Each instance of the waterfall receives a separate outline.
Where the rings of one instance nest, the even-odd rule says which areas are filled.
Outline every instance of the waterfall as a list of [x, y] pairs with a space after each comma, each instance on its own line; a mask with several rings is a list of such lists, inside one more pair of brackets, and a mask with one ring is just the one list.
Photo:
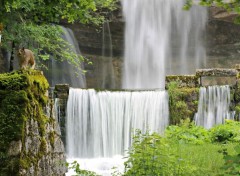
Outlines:
[[[85, 74], [79, 73], [79, 70], [65, 60], [63, 61], [59, 61], [55, 59], [54, 59], [52, 55], [48, 63], [48, 69], [46, 72], [46, 76], [51, 86], [55, 86], [57, 84], [64, 84], [68, 83], [71, 87], [81, 88], [85, 88], [86, 86]], [[63, 34], [62, 38], [66, 41], [72, 46], [71, 50], [75, 53], [79, 55], [81, 55], [81, 54], [78, 43], [74, 34], [72, 30], [68, 28], [61, 26], [62, 30], [63, 30]], [[82, 69], [83, 69], [83, 65], [79, 65]]]
[[122, 0], [123, 12], [126, 21], [125, 34], [125, 46], [123, 78], [123, 87], [132, 89], [136, 88], [140, 89], [145, 88], [165, 88], [165, 71], [169, 74], [185, 74], [194, 73], [196, 68], [200, 68], [204, 66], [205, 62], [205, 49], [203, 45], [203, 32], [205, 28], [205, 24], [207, 19], [207, 10], [203, 7], [195, 6], [189, 11], [184, 11], [183, 8], [185, 0]]
[[230, 99], [230, 87], [226, 85], [227, 86], [209, 86], [208, 88], [204, 87], [200, 87], [199, 98], [198, 111], [195, 116], [195, 121], [196, 125], [199, 125], [204, 127], [208, 129], [212, 127], [217, 124], [223, 124], [225, 119], [234, 119], [234, 115], [229, 111]]
[[99, 83], [98, 84], [100, 88], [105, 89], [115, 89], [116, 87], [115, 80], [115, 76], [112, 59], [113, 55], [112, 50], [112, 39], [110, 26], [108, 21], [103, 24], [102, 39], [102, 57], [103, 61], [99, 63], [101, 64], [99, 69], [100, 69], [99, 71], [101, 79], [99, 79]]
[[97, 92], [92, 89], [87, 90], [81, 89], [75, 89], [71, 88], [69, 94], [67, 106], [67, 116], [66, 120], [67, 136], [67, 153], [69, 158], [87, 158], [110, 157], [123, 154], [128, 149], [131, 144], [131, 136], [134, 129], [140, 129], [144, 132], [147, 130], [153, 131], [161, 133], [168, 124], [168, 104], [166, 104], [168, 97], [167, 91], [140, 91], [142, 92], [135, 91], [117, 92], [103, 91]]
[[[190, 11], [182, 11], [185, 0], [122, 0], [123, 9], [123, 13], [125, 20], [125, 48], [124, 57], [123, 80], [122, 84], [124, 89], [131, 89], [136, 91], [115, 91], [117, 92], [77, 89], [70, 88], [67, 106], [66, 128], [67, 130], [67, 153], [69, 158], [93, 158], [91, 159], [111, 157], [118, 155], [124, 155], [124, 152], [130, 147], [132, 142], [131, 135], [135, 129], [140, 129], [143, 133], [147, 130], [162, 133], [165, 128], [168, 124], [168, 95], [165, 90], [165, 73], [188, 74], [194, 72], [196, 68], [200, 68], [204, 66], [205, 62], [205, 51], [202, 40], [207, 14], [206, 8], [194, 6]], [[106, 55], [105, 31], [110, 31], [109, 25], [105, 24], [103, 36], [103, 56]], [[138, 91], [135, 89], [146, 89], [150, 91]], [[95, 164], [91, 163], [91, 170], [94, 170]], [[111, 37], [109, 34], [109, 42], [111, 42]], [[104, 165], [102, 170], [107, 170]], [[150, 90], [148, 89], [159, 89], [160, 90]]]

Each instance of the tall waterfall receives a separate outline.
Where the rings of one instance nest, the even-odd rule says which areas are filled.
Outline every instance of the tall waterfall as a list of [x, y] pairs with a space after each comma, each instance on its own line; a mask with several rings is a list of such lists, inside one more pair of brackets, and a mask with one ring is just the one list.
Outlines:
[[[67, 83], [72, 87], [85, 88], [86, 84], [85, 75], [79, 73], [79, 70], [65, 60], [61, 62], [53, 58], [51, 58], [48, 63], [48, 68], [50, 69], [46, 71], [46, 76], [51, 86], [55, 86], [56, 84], [60, 84]], [[72, 30], [68, 28], [61, 26], [64, 33], [63, 34], [62, 38], [66, 41], [72, 46], [71, 50], [75, 53], [79, 55], [81, 55], [81, 54], [78, 43], [76, 39]], [[83, 69], [83, 65], [79, 65], [82, 69]]]
[[125, 49], [123, 77], [123, 87], [132, 89], [136, 88], [140, 89], [145, 88], [164, 88], [165, 84], [165, 72], [173, 74], [185, 74], [194, 73], [196, 68], [200, 68], [204, 66], [205, 62], [205, 50], [203, 44], [203, 32], [205, 28], [205, 24], [207, 19], [207, 10], [203, 7], [195, 6], [189, 11], [184, 11], [183, 8], [185, 0], [122, 0], [123, 12], [126, 21], [125, 34]]
[[195, 119], [196, 125], [200, 125], [208, 129], [212, 127], [217, 124], [223, 124], [225, 119], [234, 119], [234, 118], [229, 110], [230, 100], [230, 90], [229, 86], [209, 86], [208, 88], [205, 87], [201, 87], [200, 90], [199, 98], [198, 111], [195, 116]]
[[113, 55], [112, 44], [112, 39], [110, 26], [108, 21], [103, 24], [102, 35], [102, 57], [103, 61], [101, 62], [100, 63], [99, 70], [100, 68], [99, 72], [101, 76], [100, 77], [98, 85], [99, 85], [99, 88], [106, 89], [115, 89], [116, 87], [115, 80], [115, 76], [112, 59]]
[[131, 135], [134, 129], [141, 129], [143, 132], [147, 130], [158, 132], [162, 132], [168, 124], [168, 104], [166, 104], [168, 97], [167, 91], [151, 91], [115, 92], [105, 91], [97, 92], [93, 89], [87, 90], [70, 88], [67, 109], [66, 127], [67, 129], [67, 153], [69, 158], [86, 158], [109, 157], [122, 154], [128, 149], [131, 143]]

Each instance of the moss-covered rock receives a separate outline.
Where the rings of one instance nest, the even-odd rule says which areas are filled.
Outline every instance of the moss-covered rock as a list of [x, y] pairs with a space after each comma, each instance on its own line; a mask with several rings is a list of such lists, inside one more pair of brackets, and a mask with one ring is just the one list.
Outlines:
[[237, 76], [238, 73], [236, 69], [230, 69], [218, 68], [214, 68], [212, 69], [197, 69], [196, 71], [196, 75], [197, 77], [210, 76]]
[[[45, 156], [51, 155], [53, 150], [50, 150], [55, 146], [52, 146], [54, 140], [52, 134], [54, 131], [55, 120], [51, 117], [46, 116], [44, 110], [48, 103], [48, 97], [46, 93], [48, 89], [49, 85], [46, 79], [40, 71], [32, 70], [23, 70], [1, 75], [0, 76], [0, 167], [0, 175], [4, 176], [15, 175], [41, 175], [43, 169], [39, 167], [39, 163], [44, 158], [52, 158]], [[20, 140], [21, 145], [16, 149], [16, 147], [12, 147], [14, 143], [18, 144]], [[57, 166], [49, 166], [50, 167], [59, 167]], [[56, 173], [57, 176], [61, 173]], [[18, 149], [18, 152], [14, 151]], [[64, 157], [60, 159], [64, 159]]]
[[187, 87], [181, 87], [178, 82], [171, 82], [168, 84], [169, 102], [170, 120], [170, 124], [179, 124], [182, 119], [186, 119], [188, 118], [192, 120], [193, 120], [195, 112], [196, 113], [197, 112], [198, 104], [199, 88]]
[[188, 88], [193, 87], [191, 88], [195, 87], [199, 87], [200, 83], [199, 81], [199, 77], [198, 77], [195, 75], [170, 75], [166, 77], [166, 88], [168, 88], [168, 85], [172, 83], [172, 82], [176, 82], [178, 87], [190, 87]]

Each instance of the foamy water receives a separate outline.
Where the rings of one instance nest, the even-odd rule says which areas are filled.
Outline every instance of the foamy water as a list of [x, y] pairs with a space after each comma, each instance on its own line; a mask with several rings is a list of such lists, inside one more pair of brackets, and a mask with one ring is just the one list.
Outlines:
[[[122, 158], [124, 157], [120, 155], [109, 158], [99, 158], [87, 159], [75, 158], [67, 159], [67, 162], [70, 163], [76, 161], [80, 164], [80, 168], [84, 170], [87, 170], [92, 171], [100, 175], [105, 176], [111, 176], [111, 172], [112, 173], [116, 171], [122, 173], [124, 172], [124, 163], [125, 159]], [[75, 170], [70, 169], [66, 175], [66, 176], [70, 176], [76, 174], [74, 171]]]

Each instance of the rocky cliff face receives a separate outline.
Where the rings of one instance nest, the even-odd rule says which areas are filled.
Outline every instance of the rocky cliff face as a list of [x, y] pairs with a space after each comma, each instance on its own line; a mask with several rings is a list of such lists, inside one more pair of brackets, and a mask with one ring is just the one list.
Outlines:
[[[124, 50], [123, 52], [124, 42], [124, 23], [121, 12], [121, 9], [113, 13], [113, 21], [109, 23], [110, 28], [111, 32], [112, 42], [113, 56], [112, 60], [108, 57], [102, 57], [103, 39], [103, 30], [100, 28], [96, 29], [96, 27], [90, 26], [86, 26], [78, 24], [73, 25], [67, 24], [62, 24], [72, 29], [77, 37], [78, 42], [83, 55], [88, 58], [93, 62], [93, 65], [85, 65], [85, 69], [89, 72], [86, 73], [88, 87], [101, 88], [108, 88], [112, 86], [108, 86], [111, 82], [108, 74], [102, 74], [103, 70], [108, 70], [103, 66], [107, 64], [113, 67], [114, 78], [115, 84], [115, 88], [120, 88], [121, 84], [121, 72]], [[207, 60], [206, 67], [209, 68], [217, 67], [224, 68], [229, 68], [233, 65], [239, 63], [240, 52], [239, 48], [240, 44], [240, 25], [234, 24], [233, 20], [236, 14], [226, 12], [218, 8], [213, 7], [209, 9], [209, 17], [208, 22], [206, 28], [206, 33], [207, 33], [205, 41], [207, 52]], [[105, 81], [109, 83], [106, 83], [105, 87], [101, 86], [101, 83]], [[108, 71], [109, 74], [113, 74], [111, 73]]]
[[208, 68], [216, 67], [225, 68], [231, 67], [232, 65], [237, 64], [239, 63], [240, 51], [239, 47], [240, 45], [240, 25], [236, 24], [234, 24], [234, 18], [236, 14], [224, 11], [223, 9], [213, 7], [209, 9], [209, 20], [207, 26], [207, 37], [206, 41], [207, 49], [207, 54], [208, 60], [207, 64]]
[[[89, 65], [85, 64], [86, 75], [87, 85], [88, 88], [104, 88], [113, 89], [121, 87], [121, 77], [122, 59], [124, 52], [124, 23], [122, 19], [121, 8], [116, 11], [112, 13], [112, 21], [107, 24], [106, 23], [98, 27], [94, 26], [90, 26], [79, 24], [71, 24], [63, 23], [61, 24], [72, 29], [78, 41], [81, 52], [85, 58], [89, 59], [93, 64]], [[106, 25], [109, 25], [109, 29], [106, 29]], [[109, 44], [111, 39], [112, 45]]]
[[23, 176], [32, 175], [63, 175], [66, 173], [64, 147], [60, 137], [61, 135], [59, 125], [55, 117], [52, 103], [48, 98], [46, 94], [48, 87], [48, 83], [47, 81], [40, 71], [19, 71], [0, 75], [0, 166], [1, 164], [0, 175], [6, 176], [13, 175], [25, 175]]

